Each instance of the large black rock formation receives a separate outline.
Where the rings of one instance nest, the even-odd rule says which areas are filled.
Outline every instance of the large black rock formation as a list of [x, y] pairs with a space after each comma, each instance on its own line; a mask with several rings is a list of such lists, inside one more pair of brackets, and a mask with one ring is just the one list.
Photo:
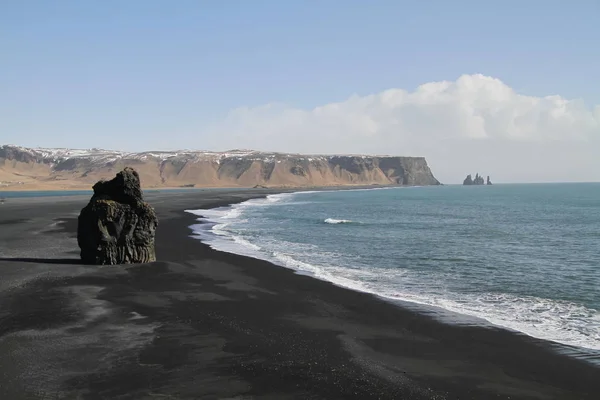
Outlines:
[[121, 171], [111, 181], [99, 181], [93, 186], [94, 194], [87, 206], [82, 209], [78, 219], [78, 225], [77, 238], [82, 261], [89, 264], [106, 265], [106, 264], [141, 263], [155, 261], [155, 231], [158, 224], [158, 219], [153, 209], [148, 203], [144, 202], [138, 173], [133, 169], [128, 167]]

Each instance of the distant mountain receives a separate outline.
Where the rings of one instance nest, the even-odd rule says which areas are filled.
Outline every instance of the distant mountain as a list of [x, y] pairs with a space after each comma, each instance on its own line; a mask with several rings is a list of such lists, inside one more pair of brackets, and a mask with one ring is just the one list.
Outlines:
[[87, 188], [100, 179], [112, 178], [118, 170], [130, 165], [139, 172], [143, 187], [252, 187], [256, 186], [277, 187], [356, 185], [439, 185], [423, 157], [366, 156], [362, 155], [307, 155], [263, 152], [248, 150], [233, 150], [225, 152], [190, 151], [186, 150], [170, 152], [156, 151], [135, 153], [97, 149], [90, 150], [27, 148], [4, 144], [0, 149], [0, 187], [7, 189], [66, 189]]

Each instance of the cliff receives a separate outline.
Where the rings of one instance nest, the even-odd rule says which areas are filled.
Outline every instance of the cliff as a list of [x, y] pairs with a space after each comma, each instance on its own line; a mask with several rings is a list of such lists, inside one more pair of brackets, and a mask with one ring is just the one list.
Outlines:
[[262, 152], [246, 150], [234, 150], [226, 152], [185, 151], [167, 152], [147, 152], [133, 153], [96, 149], [85, 150], [63, 149], [35, 149], [6, 145], [0, 147], [0, 187], [13, 190], [20, 189], [66, 189], [87, 188], [98, 180], [114, 177], [115, 173], [128, 166], [136, 168], [145, 187], [253, 187], [365, 185], [439, 185], [423, 157], [407, 157], [340, 155], [306, 155]]

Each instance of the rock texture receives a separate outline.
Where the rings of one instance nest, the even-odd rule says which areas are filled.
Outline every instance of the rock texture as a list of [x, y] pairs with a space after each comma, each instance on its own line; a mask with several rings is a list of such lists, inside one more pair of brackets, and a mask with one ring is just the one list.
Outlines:
[[144, 202], [138, 173], [133, 168], [126, 168], [109, 181], [99, 181], [93, 186], [94, 194], [87, 206], [82, 209], [78, 219], [77, 241], [81, 251], [81, 258], [84, 263], [97, 265], [152, 262], [156, 260], [154, 239], [158, 220], [152, 207]]
[[367, 156], [361, 155], [306, 155], [262, 152], [246, 150], [234, 150], [223, 153], [196, 151], [128, 153], [108, 150], [32, 149], [10, 146], [0, 146], [0, 186], [48, 188], [77, 188], [88, 187], [100, 179], [107, 179], [127, 166], [135, 167], [146, 187], [250, 187], [258, 186], [273, 187], [293, 186], [380, 185], [400, 184], [405, 185], [439, 185], [424, 157]]
[[[472, 175], [469, 174], [463, 182], [463, 185], [484, 185], [485, 183], [483, 176], [479, 176], [478, 172], [473, 180]], [[489, 176], [488, 178], [488, 183], [489, 181]]]

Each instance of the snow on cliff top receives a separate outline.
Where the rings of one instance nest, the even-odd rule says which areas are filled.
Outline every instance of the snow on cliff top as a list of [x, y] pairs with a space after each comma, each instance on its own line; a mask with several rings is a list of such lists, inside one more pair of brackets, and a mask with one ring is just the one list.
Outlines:
[[249, 158], [253, 160], [261, 160], [269, 162], [273, 162], [275, 159], [288, 158], [304, 159], [310, 161], [327, 158], [344, 156], [355, 157], [390, 157], [383, 155], [374, 155], [370, 156], [351, 154], [311, 155], [289, 153], [271, 152], [267, 152], [245, 149], [235, 149], [222, 152], [195, 150], [157, 151], [131, 152], [93, 148], [89, 149], [53, 148], [29, 148], [13, 145], [2, 145], [0, 148], [19, 150], [41, 158], [56, 161], [74, 158], [90, 158], [105, 162], [114, 161], [121, 158], [134, 159], [145, 159], [152, 158], [162, 160], [178, 157], [179, 158], [212, 160], [218, 162], [222, 159], [229, 158]]

